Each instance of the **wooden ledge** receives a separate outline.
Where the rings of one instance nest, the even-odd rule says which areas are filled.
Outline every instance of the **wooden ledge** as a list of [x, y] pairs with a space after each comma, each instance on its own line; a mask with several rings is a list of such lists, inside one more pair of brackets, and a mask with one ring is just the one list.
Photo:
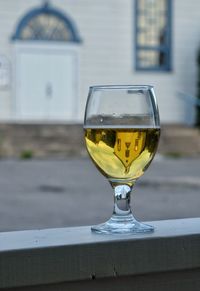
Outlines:
[[157, 273], [193, 270], [200, 268], [200, 218], [186, 219], [159, 221], [148, 222], [156, 227], [155, 232], [151, 234], [123, 235], [100, 235], [91, 233], [90, 227], [63, 228], [9, 232], [0, 233], [0, 288], [18, 287], [27, 286], [35, 286], [85, 280], [108, 278], [117, 278], [127, 276], [133, 276]]

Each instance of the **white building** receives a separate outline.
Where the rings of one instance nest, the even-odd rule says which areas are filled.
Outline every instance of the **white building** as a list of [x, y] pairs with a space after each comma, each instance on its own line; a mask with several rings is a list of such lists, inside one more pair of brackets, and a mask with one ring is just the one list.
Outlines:
[[200, 2], [196, 0], [185, 1], [179, 0], [54, 0], [47, 1], [36, 0], [0, 0], [0, 121], [37, 122], [58, 121], [62, 122], [81, 121], [83, 116], [88, 87], [95, 84], [150, 84], [154, 85], [160, 109], [161, 121], [165, 123], [187, 123], [194, 118], [194, 106], [186, 99], [177, 97], [181, 91], [192, 96], [196, 96], [197, 70], [196, 58], [200, 43]]

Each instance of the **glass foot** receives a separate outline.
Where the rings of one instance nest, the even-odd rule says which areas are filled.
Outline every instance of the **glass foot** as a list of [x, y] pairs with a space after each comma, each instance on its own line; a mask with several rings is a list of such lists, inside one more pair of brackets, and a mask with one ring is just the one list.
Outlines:
[[154, 231], [154, 227], [150, 225], [139, 222], [131, 215], [124, 216], [122, 217], [115, 215], [113, 215], [107, 222], [97, 225], [91, 227], [92, 232], [100, 233], [105, 234], [132, 234], [152, 232]]

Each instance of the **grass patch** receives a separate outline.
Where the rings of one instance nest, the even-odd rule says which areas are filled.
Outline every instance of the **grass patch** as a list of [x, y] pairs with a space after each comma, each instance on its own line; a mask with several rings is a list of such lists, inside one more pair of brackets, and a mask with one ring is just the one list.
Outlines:
[[168, 152], [164, 154], [166, 157], [177, 159], [181, 158], [184, 156], [179, 152]]
[[33, 152], [30, 150], [23, 150], [20, 155], [20, 158], [23, 159], [32, 159], [33, 157]]

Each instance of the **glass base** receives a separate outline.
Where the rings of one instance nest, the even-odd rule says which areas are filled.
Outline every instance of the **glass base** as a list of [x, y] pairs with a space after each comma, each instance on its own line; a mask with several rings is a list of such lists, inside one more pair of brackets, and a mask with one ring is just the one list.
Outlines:
[[131, 214], [128, 215], [124, 216], [113, 215], [107, 222], [97, 225], [91, 227], [92, 232], [98, 233], [101, 234], [128, 234], [147, 233], [152, 232], [154, 231], [154, 227], [137, 221]]

